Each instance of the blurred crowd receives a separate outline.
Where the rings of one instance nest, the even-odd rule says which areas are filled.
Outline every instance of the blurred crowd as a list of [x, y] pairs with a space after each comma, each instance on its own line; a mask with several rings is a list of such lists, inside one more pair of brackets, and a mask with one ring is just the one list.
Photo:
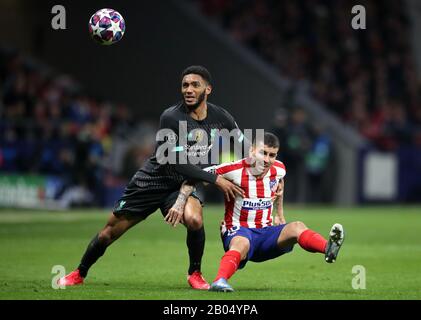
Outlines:
[[[64, 207], [75, 205], [102, 205], [104, 201], [104, 187], [120, 177], [127, 178], [126, 173], [120, 168], [116, 168], [110, 165], [110, 151], [116, 147], [114, 142], [120, 137], [125, 140], [135, 126], [134, 119], [126, 105], [115, 105], [84, 93], [70, 77], [49, 71], [48, 68], [23, 57], [19, 52], [0, 50], [0, 173], [38, 174], [58, 176], [62, 182], [56, 197], [62, 201]], [[123, 150], [129, 153], [136, 149], [128, 147]], [[127, 163], [134, 168], [142, 163]], [[132, 161], [137, 161], [135, 156]]]
[[279, 159], [285, 163], [287, 172], [286, 181], [288, 192], [285, 197], [286, 201], [290, 202], [305, 203], [312, 203], [331, 202], [333, 193], [332, 186], [334, 185], [335, 163], [332, 141], [321, 122], [311, 122], [305, 110], [299, 107], [295, 107], [290, 109], [284, 108], [279, 108], [275, 113], [273, 125], [269, 130], [278, 136], [280, 141], [280, 148]]
[[382, 150], [394, 150], [402, 145], [421, 146], [421, 82], [417, 76], [413, 52], [410, 41], [411, 30], [405, 2], [392, 0], [378, 1], [363, 0], [358, 3], [366, 8], [367, 20], [367, 30], [355, 30], [351, 28], [352, 8], [356, 1], [344, 0], [331, 1], [325, 0], [283, 1], [263, 0], [195, 0], [205, 14], [220, 23], [239, 42], [253, 49], [282, 73], [292, 79], [308, 83], [312, 94], [323, 103], [342, 120], [350, 124]]

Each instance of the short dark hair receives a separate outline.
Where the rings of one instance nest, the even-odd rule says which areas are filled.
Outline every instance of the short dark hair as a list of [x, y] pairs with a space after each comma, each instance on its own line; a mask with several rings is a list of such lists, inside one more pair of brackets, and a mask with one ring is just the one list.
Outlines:
[[[280, 146], [280, 142], [278, 137], [272, 133], [268, 132], [265, 132], [264, 135], [264, 145], [265, 145], [272, 148], [278, 148], [278, 150]], [[256, 146], [256, 137], [253, 142], [253, 146]]]
[[195, 65], [187, 67], [181, 74], [181, 79], [185, 78], [183, 77], [189, 74], [196, 74], [201, 76], [208, 84], [212, 84], [212, 78], [210, 73], [205, 67], [198, 65]]

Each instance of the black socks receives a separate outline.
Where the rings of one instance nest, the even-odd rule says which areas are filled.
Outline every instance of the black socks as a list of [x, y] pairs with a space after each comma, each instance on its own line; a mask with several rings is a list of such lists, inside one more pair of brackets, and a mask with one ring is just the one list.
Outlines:
[[103, 255], [107, 247], [107, 245], [100, 242], [97, 234], [91, 241], [88, 246], [83, 256], [80, 264], [78, 268], [81, 276], [85, 278], [87, 274], [89, 269], [98, 259], [100, 257]]
[[[188, 247], [189, 259], [190, 263], [188, 273], [189, 275], [196, 271], [201, 271], [201, 262], [204, 250], [205, 242], [205, 231], [203, 226], [198, 230], [191, 230], [187, 229], [187, 236], [186, 243]], [[81, 276], [86, 277], [89, 269], [104, 253], [108, 245], [100, 242], [97, 234], [91, 241], [88, 246], [83, 256], [80, 264], [78, 268]]]
[[201, 271], [201, 262], [204, 250], [205, 242], [205, 231], [203, 226], [198, 230], [191, 230], [187, 229], [187, 236], [186, 243], [188, 247], [189, 258], [190, 262], [188, 273], [190, 275], [195, 271]]

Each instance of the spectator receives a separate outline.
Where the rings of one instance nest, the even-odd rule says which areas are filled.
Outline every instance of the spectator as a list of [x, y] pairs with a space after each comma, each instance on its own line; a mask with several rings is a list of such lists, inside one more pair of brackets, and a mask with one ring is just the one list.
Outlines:
[[284, 150], [280, 154], [280, 160], [286, 162], [288, 173], [288, 177], [286, 178], [287, 192], [285, 196], [287, 201], [294, 202], [304, 202], [306, 198], [306, 190], [305, 186], [306, 182], [306, 173], [304, 169], [305, 167], [306, 155], [310, 150], [312, 143], [312, 139], [309, 125], [308, 125], [306, 112], [298, 107], [292, 110], [290, 118], [288, 122], [286, 133], [284, 136]]
[[[349, 14], [354, 3], [350, 0], [327, 1], [319, 0], [304, 0], [299, 2], [262, 0], [256, 1], [217, 1], [198, 0], [204, 12], [222, 24], [235, 39], [259, 53], [285, 76], [295, 80], [305, 79], [310, 81], [312, 94], [339, 117], [348, 123], [382, 149], [392, 150], [409, 141], [418, 141], [418, 130], [409, 124], [407, 119], [414, 117], [419, 103], [420, 90], [417, 86], [418, 81], [415, 72], [413, 53], [410, 44], [410, 33], [406, 7], [404, 3], [388, 0], [380, 2], [372, 1], [363, 1], [370, 26], [365, 32], [356, 32], [351, 28]], [[399, 123], [395, 120], [379, 125], [378, 120], [379, 110], [390, 103], [401, 105], [392, 112], [399, 118]]]
[[333, 193], [331, 179], [334, 172], [333, 163], [333, 156], [331, 139], [328, 134], [327, 134], [323, 125], [317, 123], [312, 126], [312, 144], [309, 151], [306, 156], [305, 165], [307, 177], [305, 187], [307, 187], [306, 194], [306, 202], [320, 203], [323, 202], [331, 202], [331, 196]]
[[[7, 53], [0, 50], [0, 82], [2, 86], [0, 93], [0, 173], [32, 174], [53, 175], [61, 180], [61, 186], [56, 195], [63, 207], [85, 204], [101, 205], [105, 203], [104, 183], [116, 180], [105, 175], [120, 175], [121, 168], [107, 168], [109, 153], [114, 142], [113, 136], [119, 136], [124, 139], [131, 135], [134, 121], [127, 107], [123, 105], [116, 105], [94, 98], [87, 93], [83, 93], [72, 79], [63, 75], [52, 75], [42, 68], [29, 62], [26, 58], [16, 52]], [[147, 147], [144, 152], [151, 151]]]

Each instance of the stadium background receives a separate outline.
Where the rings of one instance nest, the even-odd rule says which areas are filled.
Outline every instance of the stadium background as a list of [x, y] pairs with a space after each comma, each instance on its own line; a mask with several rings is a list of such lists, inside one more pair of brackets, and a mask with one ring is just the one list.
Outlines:
[[[5, 240], [4, 253], [16, 252], [2, 263], [2, 273], [7, 280], [0, 291], [2, 298], [13, 297], [10, 286], [16, 285], [23, 298], [40, 297], [29, 288], [15, 283], [9, 269], [22, 261], [22, 248], [42, 247], [46, 230], [55, 230], [54, 240], [63, 237], [78, 243], [70, 258], [57, 249], [56, 256], [36, 257], [39, 268], [49, 268], [59, 260], [75, 264], [89, 238], [103, 223], [110, 207], [119, 196], [126, 182], [153, 150], [156, 126], [161, 111], [180, 99], [179, 74], [187, 65], [202, 64], [211, 71], [215, 84], [210, 101], [225, 107], [236, 119], [241, 128], [261, 128], [275, 132], [281, 139], [280, 159], [285, 162], [288, 172], [285, 202], [291, 218], [310, 222], [324, 231], [336, 220], [345, 220], [360, 240], [349, 240], [349, 256], [341, 270], [348, 273], [362, 255], [373, 257], [379, 272], [386, 259], [394, 261], [385, 272], [393, 277], [372, 295], [355, 296], [353, 289], [321, 297], [330, 298], [419, 298], [419, 278], [415, 271], [419, 266], [419, 247], [421, 187], [421, 42], [417, 36], [421, 27], [421, 12], [417, 1], [247, 1], [243, 0], [141, 1], [62, 1], [66, 11], [66, 30], [54, 30], [51, 25], [53, 1], [19, 1], [5, 0], [0, 3], [1, 12], [7, 12], [0, 22], [0, 183], [0, 229]], [[123, 41], [110, 47], [101, 47], [90, 39], [87, 32], [87, 20], [98, 8], [111, 7], [119, 11], [126, 20], [127, 28]], [[221, 195], [211, 187], [206, 193], [210, 224], [207, 248], [214, 268], [220, 253], [216, 231], [216, 222], [221, 216]], [[149, 239], [129, 235], [121, 250], [143, 242], [155, 247], [159, 241], [152, 240], [157, 232], [170, 241], [183, 235], [181, 230], [171, 231], [155, 216], [149, 226]], [[351, 29], [352, 8], [356, 3], [366, 7], [367, 25], [365, 30]], [[321, 283], [313, 283], [314, 290], [275, 298], [318, 298]], [[173, 295], [160, 288], [164, 293], [138, 298], [195, 297], [184, 293]], [[375, 246], [362, 249], [359, 245], [373, 240], [372, 232], [382, 234]], [[40, 298], [58, 298], [46, 289]], [[406, 275], [399, 285], [394, 283], [401, 271]], [[392, 266], [399, 258], [407, 268]], [[180, 246], [173, 251], [185, 252], [181, 239]], [[27, 274], [28, 268], [21, 266], [21, 274]], [[396, 295], [385, 294], [395, 287]], [[37, 279], [39, 285], [49, 275]], [[87, 231], [76, 235], [73, 229]], [[287, 260], [291, 267], [295, 268], [293, 260]], [[268, 269], [277, 266], [270, 261]]]

